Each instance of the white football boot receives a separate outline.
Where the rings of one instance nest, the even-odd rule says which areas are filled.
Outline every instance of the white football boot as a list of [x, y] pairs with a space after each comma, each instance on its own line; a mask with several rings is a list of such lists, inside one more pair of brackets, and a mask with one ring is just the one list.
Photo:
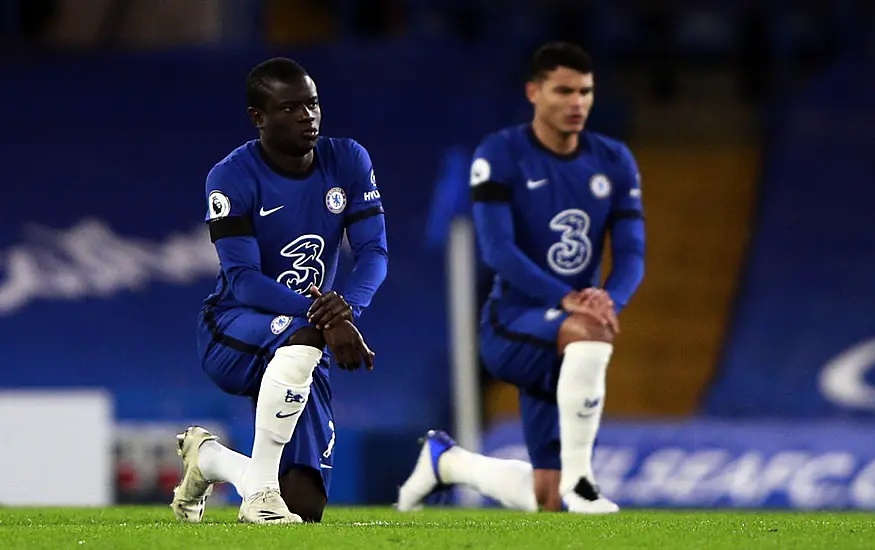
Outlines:
[[237, 519], [242, 523], [265, 524], [281, 524], [304, 523], [301, 517], [289, 511], [279, 491], [275, 489], [268, 489], [254, 495], [242, 502]]
[[186, 429], [184, 433], [177, 435], [178, 455], [183, 459], [183, 473], [180, 483], [173, 491], [174, 495], [171, 506], [177, 519], [184, 522], [199, 523], [202, 519], [204, 513], [206, 500], [212, 491], [212, 483], [205, 479], [198, 465], [199, 448], [205, 441], [218, 440], [217, 436], [198, 426], [191, 426]]
[[413, 471], [404, 483], [399, 489], [398, 500], [395, 506], [398, 511], [403, 512], [413, 511], [422, 508], [422, 501], [431, 494], [449, 487], [441, 480], [439, 475], [438, 462], [442, 454], [456, 446], [456, 442], [445, 432], [437, 430], [430, 430], [420, 441], [422, 448]]
[[611, 514], [619, 512], [619, 505], [601, 495], [597, 486], [593, 485], [588, 479], [582, 476], [574, 489], [563, 497], [563, 500], [568, 512], [575, 513], [593, 515]]

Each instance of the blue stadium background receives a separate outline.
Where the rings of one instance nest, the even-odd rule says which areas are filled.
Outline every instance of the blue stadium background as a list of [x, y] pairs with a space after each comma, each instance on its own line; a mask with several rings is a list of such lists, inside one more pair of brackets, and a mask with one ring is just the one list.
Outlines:
[[[203, 178], [213, 163], [254, 134], [245, 117], [242, 84], [249, 67], [270, 55], [292, 55], [311, 71], [322, 95], [325, 134], [353, 137], [370, 149], [386, 209], [391, 259], [389, 277], [361, 325], [379, 359], [375, 373], [334, 374], [338, 439], [333, 502], [389, 503], [417, 453], [415, 438], [428, 428], [451, 426], [446, 276], [440, 237], [450, 216], [465, 213], [465, 156], [484, 133], [529, 116], [521, 90], [525, 57], [539, 41], [562, 35], [582, 42], [598, 56], [599, 97], [589, 126], [629, 141], [641, 158], [651, 227], [660, 224], [648, 253], [648, 278], [676, 285], [678, 294], [711, 284], [687, 269], [669, 277], [666, 266], [697, 261], [731, 274], [723, 301], [674, 307], [663, 283], [646, 283], [629, 312], [627, 350], [618, 360], [617, 398], [611, 401], [598, 455], [603, 486], [625, 505], [875, 507], [875, 451], [865, 442], [875, 428], [875, 220], [870, 211], [875, 200], [875, 67], [870, 40], [873, 19], [848, 17], [837, 7], [825, 27], [777, 7], [751, 15], [729, 2], [692, 2], [686, 10], [637, 15], [625, 8], [578, 12], [574, 25], [543, 17], [522, 26], [532, 2], [494, 13], [485, 8], [437, 32], [421, 21], [442, 11], [425, 2], [397, 2], [384, 35], [364, 37], [355, 1], [335, 4], [336, 29], [321, 40], [297, 37], [294, 24], [284, 30], [270, 4], [248, 3], [254, 12], [208, 45], [185, 43], [120, 46], [110, 38], [81, 46], [47, 45], [52, 32], [19, 24], [17, 3], [7, 1], [3, 27], [9, 46], [0, 58], [0, 140], [3, 199], [0, 226], [0, 388], [104, 387], [112, 392], [119, 425], [148, 421], [183, 427], [190, 418], [214, 420], [244, 452], [252, 432], [249, 405], [214, 389], [197, 365], [193, 323], [201, 300], [214, 286], [215, 262], [203, 228]], [[688, 90], [714, 73], [727, 78], [735, 90], [716, 92], [708, 106], [740, 105], [754, 116], [753, 131], [723, 136], [718, 124], [704, 140], [684, 106], [701, 99]], [[683, 181], [691, 167], [723, 149], [756, 150], [749, 177], [724, 189], [750, 208], [728, 211], [709, 181]], [[521, 439], [508, 389], [486, 381], [486, 450], [502, 456], [519, 456]], [[684, 247], [666, 236], [673, 226], [688, 245], [696, 241], [696, 228], [685, 226], [689, 208], [668, 184], [680, 185], [734, 224], [710, 245]], [[706, 324], [708, 348], [694, 355], [696, 333], [680, 332], [657, 347], [648, 339], [667, 318], [682, 328]], [[773, 473], [789, 452], [809, 477], [797, 482]], [[676, 133], [643, 125], [649, 105], [678, 123]], [[738, 487], [772, 475], [775, 490], [749, 495]], [[668, 386], [699, 380], [685, 403], [671, 397]], [[766, 21], [759, 49], [738, 37]], [[738, 260], [720, 254], [722, 248], [742, 250]]]

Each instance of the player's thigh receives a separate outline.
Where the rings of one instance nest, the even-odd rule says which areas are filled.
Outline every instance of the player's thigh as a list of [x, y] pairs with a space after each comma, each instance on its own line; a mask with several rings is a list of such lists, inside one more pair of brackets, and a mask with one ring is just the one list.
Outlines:
[[559, 416], [558, 406], [555, 399], [555, 394], [544, 394], [529, 392], [521, 389], [519, 398], [521, 423], [524, 438], [530, 461], [534, 469], [549, 470], [561, 470]]
[[335, 428], [333, 418], [332, 397], [329, 383], [327, 362], [323, 360], [314, 372], [309, 399], [298, 421], [292, 439], [285, 447], [282, 454], [279, 472], [281, 478], [288, 473], [302, 468], [309, 469], [320, 480], [320, 490], [326, 498], [329, 492], [334, 464]]
[[287, 316], [264, 313], [246, 308], [238, 308], [217, 312], [208, 307], [201, 311], [198, 340], [204, 371], [220, 389], [230, 394], [253, 396], [257, 395], [264, 369], [278, 347], [284, 345], [292, 335], [303, 328], [312, 326], [304, 319], [292, 318]]
[[558, 353], [556, 344], [560, 328], [568, 315], [558, 310], [543, 308], [500, 308], [490, 303], [487, 316], [481, 324], [480, 337], [480, 353], [487, 370], [495, 377], [518, 387], [522, 390], [529, 389], [546, 393], [554, 392], [561, 359]]

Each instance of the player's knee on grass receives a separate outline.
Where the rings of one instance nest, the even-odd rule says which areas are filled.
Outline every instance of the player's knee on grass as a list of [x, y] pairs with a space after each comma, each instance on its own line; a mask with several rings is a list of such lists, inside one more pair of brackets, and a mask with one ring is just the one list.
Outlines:
[[327, 501], [322, 478], [320, 474], [312, 468], [301, 467], [292, 469], [280, 478], [280, 491], [283, 499], [291, 512], [298, 515], [306, 522], [320, 522], [322, 518]]
[[571, 314], [561, 325], [557, 342], [560, 353], [562, 353], [566, 346], [572, 342], [587, 341], [613, 343], [613, 334], [610, 328], [604, 325], [591, 317], [577, 314]]
[[294, 345], [301, 345], [313, 347], [322, 350], [325, 346], [325, 340], [321, 332], [314, 327], [309, 326], [305, 326], [293, 333], [286, 341], [285, 345], [289, 346]]
[[539, 508], [544, 511], [552, 511], [556, 512], [561, 511], [561, 497], [559, 492], [559, 488], [561, 473], [559, 470], [534, 469], [533, 473], [534, 491]]

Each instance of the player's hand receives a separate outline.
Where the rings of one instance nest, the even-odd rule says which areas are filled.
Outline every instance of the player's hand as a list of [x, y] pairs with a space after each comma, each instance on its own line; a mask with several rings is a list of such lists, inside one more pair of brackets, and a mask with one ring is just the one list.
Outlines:
[[308, 311], [308, 321], [316, 326], [319, 330], [331, 328], [345, 320], [352, 321], [353, 319], [352, 309], [342, 296], [334, 291], [322, 294], [315, 285], [311, 285], [310, 289], [310, 293], [315, 299]]
[[349, 320], [345, 320], [322, 331], [327, 346], [334, 356], [335, 360], [342, 370], [356, 371], [364, 363], [368, 371], [374, 370], [374, 360], [375, 354], [369, 348], [357, 328]]
[[580, 292], [581, 302], [584, 306], [592, 310], [598, 317], [605, 326], [607, 326], [616, 334], [620, 333], [619, 322], [616, 313], [615, 304], [608, 293], [604, 289], [598, 288], [587, 288]]
[[589, 288], [582, 291], [572, 291], [563, 298], [560, 305], [563, 310], [569, 313], [590, 317], [599, 323], [610, 328], [615, 334], [619, 333], [619, 325], [612, 300], [605, 290], [594, 288]]
[[571, 291], [563, 297], [560, 303], [561, 309], [569, 313], [588, 314], [590, 313], [583, 304], [583, 296], [581, 292], [575, 291]]

